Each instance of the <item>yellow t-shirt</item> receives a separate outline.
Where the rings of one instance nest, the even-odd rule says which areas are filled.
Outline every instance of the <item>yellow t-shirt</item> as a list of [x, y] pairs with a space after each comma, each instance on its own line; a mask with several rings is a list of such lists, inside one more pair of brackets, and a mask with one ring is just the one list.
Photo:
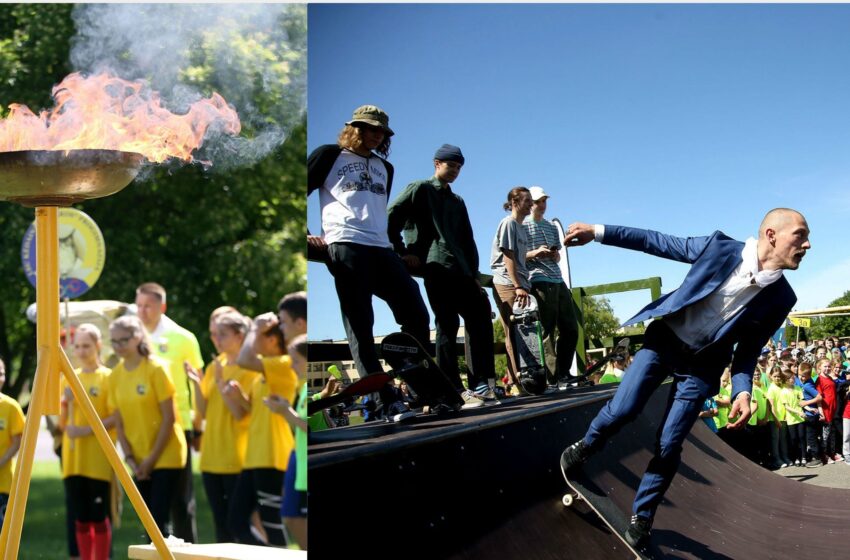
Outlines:
[[[717, 416], [713, 417], [716, 427], [719, 429], [724, 428], [729, 422], [729, 417], [728, 417], [731, 407], [729, 406], [720, 406], [718, 403], [717, 410]], [[717, 397], [724, 397], [731, 398], [731, 384], [720, 388]]]
[[[207, 367], [201, 385], [201, 391], [207, 402], [206, 411], [206, 423], [201, 444], [200, 471], [215, 474], [237, 474], [242, 470], [248, 443], [248, 428], [250, 421], [250, 414], [237, 421], [226, 405], [215, 381], [215, 365], [212, 361]], [[221, 358], [223, 365], [222, 379], [235, 381], [243, 392], [247, 392], [259, 373], [241, 368], [234, 364], [226, 364], [226, 358]]]
[[255, 377], [251, 390], [251, 417], [248, 440], [248, 449], [243, 468], [273, 468], [284, 472], [294, 445], [293, 433], [283, 416], [274, 413], [263, 403], [263, 399], [271, 394], [272, 385], [280, 395], [291, 403], [295, 402], [297, 375], [291, 366], [291, 358], [287, 355], [262, 358], [265, 374]]
[[[93, 433], [84, 437], [70, 439], [67, 434], [63, 434], [62, 443], [62, 462], [63, 478], [71, 476], [82, 476], [94, 479], [108, 481], [112, 479], [112, 469]], [[75, 371], [99, 417], [103, 419], [109, 416], [114, 410], [109, 407], [108, 398], [110, 369], [100, 365], [94, 372], [83, 373], [79, 368]], [[83, 426], [90, 426], [83, 415], [82, 406], [71, 400], [72, 414], [68, 421], [68, 425]], [[60, 386], [64, 401], [65, 389], [69, 385], [63, 376]], [[115, 441], [115, 430], [110, 430], [110, 434]]]
[[789, 426], [798, 424], [805, 421], [803, 410], [799, 403], [802, 399], [802, 389], [797, 387], [790, 388], [785, 386], [781, 391], [781, 396], [783, 404], [786, 408], [786, 421]]
[[775, 419], [781, 422], [785, 421], [786, 410], [782, 398], [782, 387], [772, 383], [767, 392], [767, 398], [771, 400], [774, 406], [773, 410]]
[[[157, 357], [146, 358], [132, 371], [126, 371], [123, 360], [113, 370], [110, 376], [108, 406], [120, 412], [125, 433], [137, 461], [141, 462], [152, 450], [162, 422], [162, 416], [159, 406], [164, 400], [173, 399], [175, 388], [162, 363]], [[172, 427], [172, 435], [153, 469], [174, 468], [181, 468], [185, 465], [187, 454], [186, 439], [179, 424], [176, 420]]]
[[[6, 452], [11, 445], [13, 437], [22, 434], [25, 422], [25, 417], [20, 406], [17, 401], [6, 395], [0, 393], [0, 455]], [[6, 494], [10, 493], [14, 463], [16, 462], [14, 458], [5, 463], [0, 469], [0, 493]]]

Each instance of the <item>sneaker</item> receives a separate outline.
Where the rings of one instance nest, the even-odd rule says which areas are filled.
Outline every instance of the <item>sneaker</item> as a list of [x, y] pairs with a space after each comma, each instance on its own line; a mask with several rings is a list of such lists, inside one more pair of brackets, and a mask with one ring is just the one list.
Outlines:
[[833, 456], [834, 463], [835, 462], [837, 462], [844, 461], [844, 457], [841, 455], [837, 453]]
[[568, 389], [571, 382], [571, 380], [568, 376], [566, 377], [561, 377], [559, 378], [556, 386], [559, 391], [563, 391]]
[[631, 546], [636, 549], [644, 548], [648, 542], [650, 535], [652, 524], [652, 519], [634, 514], [631, 518], [629, 526], [624, 535], [626, 542]]
[[461, 408], [459, 405], [456, 409], [453, 407], [444, 403], [439, 403], [433, 406], [423, 408], [423, 413], [428, 414], [435, 415], [439, 416], [449, 414], [455, 412]]
[[780, 468], [787, 468], [789, 466], [788, 463], [782, 463], [780, 466]]
[[812, 459], [805, 464], [806, 467], [810, 468], [814, 468], [822, 466], [822, 464], [820, 460], [816, 459]]
[[830, 464], [834, 464], [836, 462], [834, 458], [828, 457], [827, 459], [827, 463]]
[[801, 460], [799, 459], [798, 459], [794, 461], [794, 466], [801, 466], [802, 464]]
[[396, 423], [401, 422], [410, 418], [414, 417], [417, 413], [409, 408], [403, 401], [394, 401], [388, 408], [386, 412], [386, 416], [389, 421]]
[[485, 386], [479, 386], [474, 392], [474, 396], [479, 399], [483, 401], [485, 405], [500, 404], [498, 398], [493, 389], [488, 386], [484, 385]]
[[461, 393], [462, 400], [464, 400], [464, 404], [461, 409], [467, 409], [478, 408], [484, 406], [485, 404], [484, 400], [479, 398], [470, 390], [466, 390]]
[[591, 453], [586, 443], [582, 439], [567, 447], [562, 453], [560, 461], [561, 467], [565, 473], [585, 462]]

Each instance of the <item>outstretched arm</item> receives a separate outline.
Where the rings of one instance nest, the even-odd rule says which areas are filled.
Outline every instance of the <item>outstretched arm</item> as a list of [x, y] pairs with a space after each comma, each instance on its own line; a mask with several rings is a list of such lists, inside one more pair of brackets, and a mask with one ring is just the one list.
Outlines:
[[656, 256], [687, 263], [693, 263], [700, 255], [707, 245], [711, 237], [695, 237], [683, 238], [665, 234], [651, 230], [612, 225], [599, 226], [578, 222], [569, 225], [563, 242], [565, 246], [580, 246], [596, 240], [606, 244], [639, 251]]

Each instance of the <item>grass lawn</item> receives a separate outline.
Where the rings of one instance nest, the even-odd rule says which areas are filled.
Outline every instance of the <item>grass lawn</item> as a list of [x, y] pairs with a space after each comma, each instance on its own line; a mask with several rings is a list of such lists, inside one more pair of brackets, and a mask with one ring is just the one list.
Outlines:
[[[42, 559], [59, 560], [68, 558], [63, 484], [58, 460], [36, 462], [34, 466], [20, 547], [19, 560], [29, 560]], [[144, 536], [145, 531], [131, 504], [125, 494], [121, 527], [113, 530], [113, 558], [117, 560], [127, 558], [127, 547], [134, 544], [146, 544], [151, 541]], [[197, 467], [197, 456], [195, 456], [195, 473], [194, 486], [198, 512], [197, 517], [199, 542], [204, 543], [214, 542], [214, 532], [212, 516]]]

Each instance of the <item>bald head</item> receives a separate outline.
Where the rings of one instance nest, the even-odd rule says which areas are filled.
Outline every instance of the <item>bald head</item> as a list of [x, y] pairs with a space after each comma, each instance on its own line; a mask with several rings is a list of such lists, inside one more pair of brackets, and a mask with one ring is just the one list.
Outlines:
[[788, 226], [792, 221], [801, 220], [805, 223], [805, 218], [798, 211], [787, 208], [776, 208], [771, 210], [766, 214], [761, 223], [759, 229], [759, 238], [764, 237], [767, 229], [772, 229], [776, 231]]
[[809, 240], [809, 227], [803, 215], [796, 210], [785, 208], [776, 208], [766, 214], [759, 228], [758, 251], [760, 267], [768, 270], [781, 269], [788, 269], [795, 270], [799, 265], [807, 250], [811, 248]]

